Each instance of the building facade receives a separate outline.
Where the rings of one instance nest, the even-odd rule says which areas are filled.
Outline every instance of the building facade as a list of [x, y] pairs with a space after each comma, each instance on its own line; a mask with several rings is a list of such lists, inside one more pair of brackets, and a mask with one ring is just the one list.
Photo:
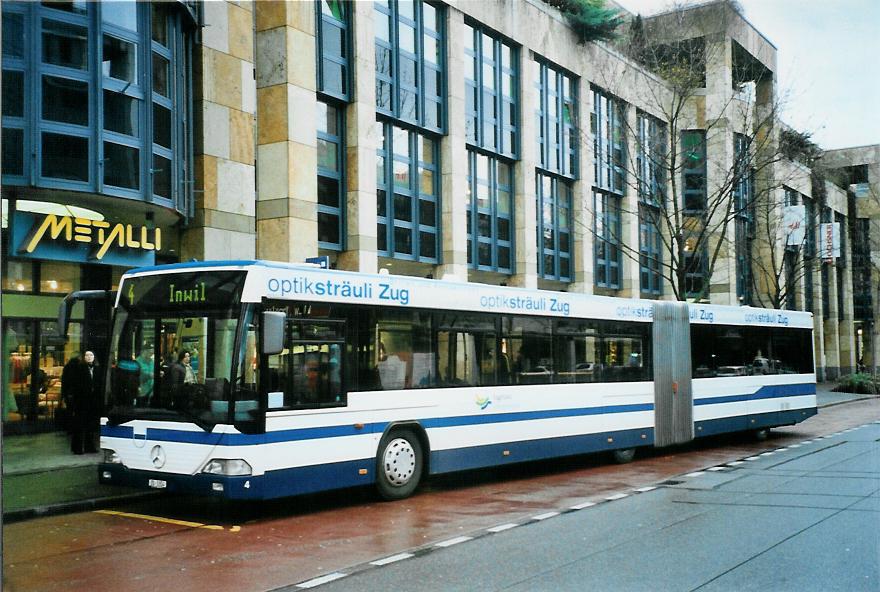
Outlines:
[[[819, 175], [817, 161], [753, 157], [760, 150], [777, 154], [781, 126], [774, 126], [776, 48], [725, 2], [690, 8], [643, 19], [666, 61], [652, 63], [615, 44], [583, 43], [558, 9], [538, 0], [228, 2], [70, 2], [3, 2], [2, 76], [3, 420], [7, 433], [54, 429], [62, 365], [86, 348], [101, 353], [106, 345], [108, 302], [95, 302], [75, 311], [69, 340], [59, 335], [55, 320], [62, 296], [73, 290], [114, 288], [125, 269], [146, 264], [204, 259], [268, 259], [294, 262], [322, 254], [338, 269], [630, 297], [699, 299], [721, 304], [791, 307], [815, 313], [817, 371], [821, 379], [877, 365], [878, 249], [878, 148], [827, 152]], [[663, 67], [684, 48], [697, 50], [701, 75], [685, 92]], [[800, 243], [759, 231], [777, 227], [792, 214], [805, 231]], [[678, 165], [667, 166], [672, 153], [685, 156]], [[826, 252], [824, 238], [842, 248]], [[673, 120], [668, 107], [681, 102]]]

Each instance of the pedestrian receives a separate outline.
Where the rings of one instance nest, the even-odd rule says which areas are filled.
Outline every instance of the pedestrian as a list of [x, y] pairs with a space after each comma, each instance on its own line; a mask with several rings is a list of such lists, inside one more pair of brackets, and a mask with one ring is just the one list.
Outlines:
[[74, 454], [97, 453], [96, 441], [98, 436], [101, 407], [101, 397], [99, 369], [93, 352], [85, 351], [82, 357], [74, 357], [65, 365], [62, 375], [62, 397], [68, 410], [71, 439], [71, 449]]

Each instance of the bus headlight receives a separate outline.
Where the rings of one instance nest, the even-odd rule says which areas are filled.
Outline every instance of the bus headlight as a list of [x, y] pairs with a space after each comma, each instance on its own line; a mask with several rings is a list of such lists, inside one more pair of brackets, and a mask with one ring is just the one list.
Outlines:
[[202, 471], [203, 473], [234, 476], [252, 475], [252, 468], [247, 462], [242, 459], [211, 459], [205, 466]]
[[113, 464], [122, 464], [121, 457], [114, 450], [110, 449], [101, 449], [103, 456], [103, 462]]

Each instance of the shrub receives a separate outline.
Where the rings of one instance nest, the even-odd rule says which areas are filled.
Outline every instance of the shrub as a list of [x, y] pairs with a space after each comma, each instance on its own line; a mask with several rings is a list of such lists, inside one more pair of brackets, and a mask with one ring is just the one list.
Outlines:
[[880, 377], [876, 377], [866, 373], [857, 373], [844, 376], [839, 379], [838, 385], [832, 390], [836, 392], [842, 392], [862, 394], [880, 394]]

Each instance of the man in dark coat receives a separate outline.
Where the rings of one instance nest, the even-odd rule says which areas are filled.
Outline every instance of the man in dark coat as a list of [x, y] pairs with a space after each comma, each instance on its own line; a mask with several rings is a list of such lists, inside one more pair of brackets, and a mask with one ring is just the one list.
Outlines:
[[62, 397], [70, 415], [71, 447], [74, 454], [92, 453], [97, 452], [96, 442], [99, 429], [99, 422], [101, 410], [100, 376], [93, 352], [87, 350], [81, 358], [73, 358], [65, 365], [62, 375]]

